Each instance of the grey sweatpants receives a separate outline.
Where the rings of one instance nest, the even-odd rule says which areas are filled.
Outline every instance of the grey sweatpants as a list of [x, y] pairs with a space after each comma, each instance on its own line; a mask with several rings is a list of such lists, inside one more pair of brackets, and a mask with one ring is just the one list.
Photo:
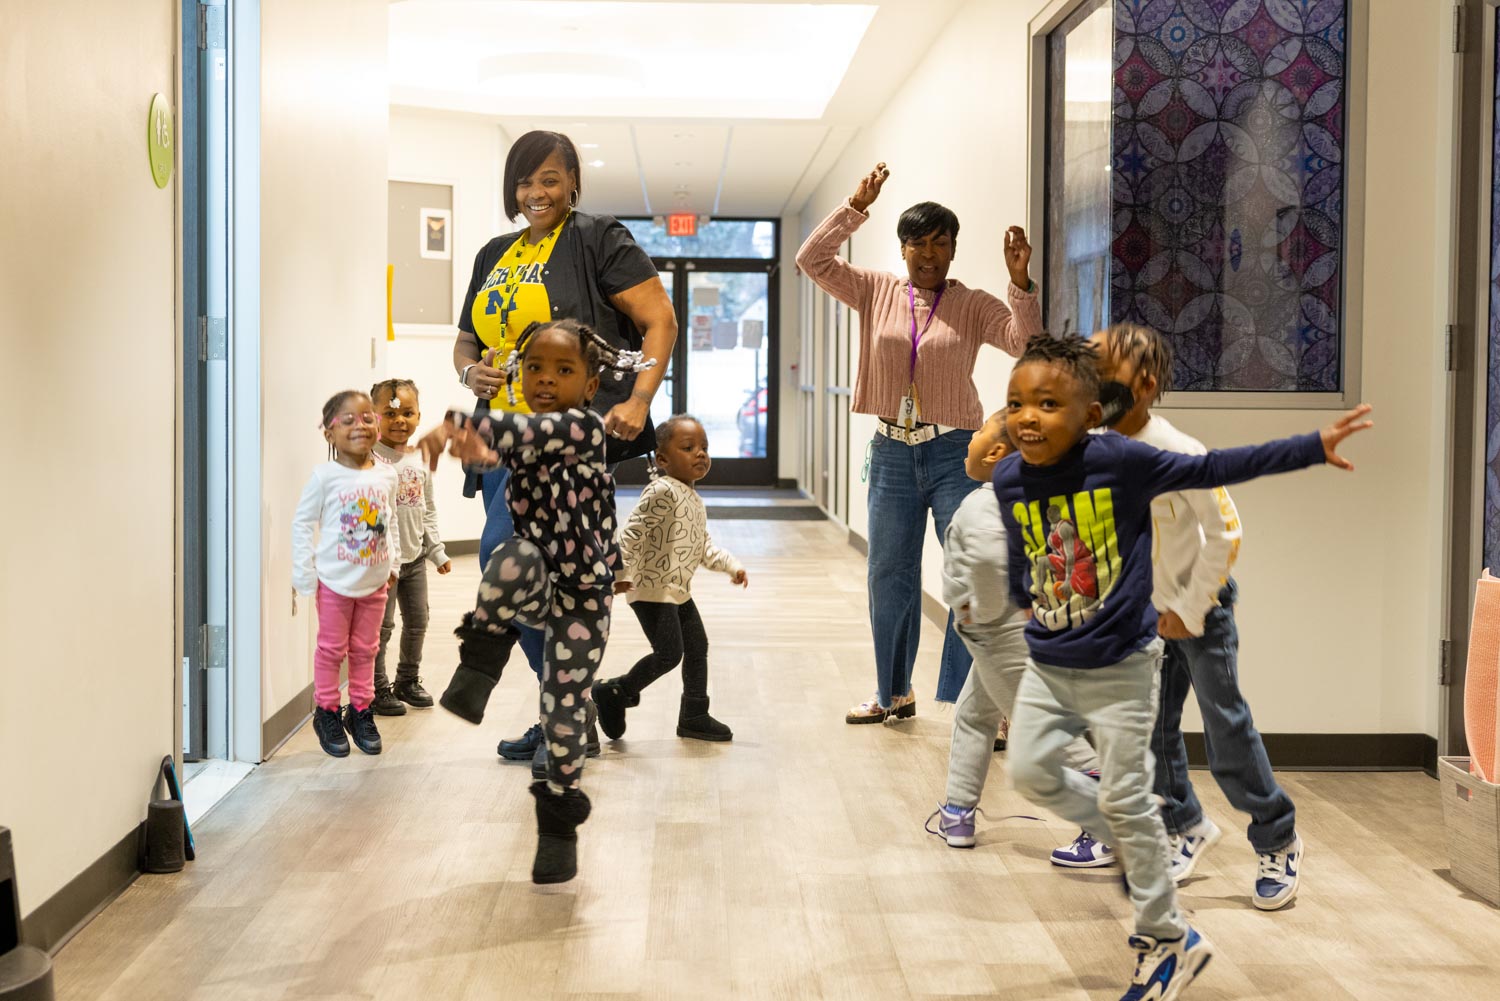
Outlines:
[[387, 647], [394, 631], [396, 611], [399, 604], [402, 622], [396, 680], [413, 681], [418, 677], [429, 616], [427, 561], [420, 557], [401, 567], [396, 585], [389, 589], [374, 667], [374, 684], [377, 691], [391, 684], [386, 671]]
[[[994, 743], [1003, 719], [1012, 717], [1018, 688], [1027, 665], [1028, 650], [1024, 634], [1027, 619], [1019, 612], [997, 620], [980, 624], [956, 624], [957, 631], [972, 655], [974, 662], [957, 701], [950, 750], [946, 800], [948, 805], [969, 809], [978, 805], [993, 755]], [[1098, 768], [1096, 752], [1083, 736], [1078, 736], [1064, 748], [1064, 765], [1081, 772]]]
[[[1030, 662], [1021, 682], [1011, 723], [1011, 767], [1016, 789], [1033, 802], [1074, 823], [1114, 848], [1123, 862], [1135, 914], [1135, 933], [1167, 941], [1181, 937], [1186, 929], [1170, 875], [1168, 834], [1152, 794], [1155, 767], [1150, 745], [1158, 710], [1163, 644], [1158, 638], [1143, 650], [1116, 664], [1088, 669], [1066, 668]], [[1065, 764], [1065, 749], [1086, 730], [1091, 733], [1102, 763], [1098, 784]]]

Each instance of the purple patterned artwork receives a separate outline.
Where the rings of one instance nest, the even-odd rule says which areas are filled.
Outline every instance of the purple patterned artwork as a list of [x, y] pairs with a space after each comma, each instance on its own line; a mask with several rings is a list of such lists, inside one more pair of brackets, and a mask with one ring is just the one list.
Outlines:
[[1492, 156], [1491, 246], [1489, 300], [1487, 393], [1486, 408], [1486, 464], [1484, 494], [1483, 554], [1484, 566], [1500, 573], [1500, 48], [1498, 46], [1494, 71], [1497, 84]]
[[1176, 352], [1175, 389], [1186, 391], [1339, 392], [1342, 388], [1343, 234], [1346, 0], [1115, 0], [1112, 245], [1110, 302], [1112, 320], [1146, 323], [1170, 335]]

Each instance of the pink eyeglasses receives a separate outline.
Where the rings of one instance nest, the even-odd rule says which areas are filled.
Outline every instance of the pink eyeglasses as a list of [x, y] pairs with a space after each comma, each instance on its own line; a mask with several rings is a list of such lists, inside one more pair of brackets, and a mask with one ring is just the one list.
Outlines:
[[378, 414], [372, 411], [367, 411], [360, 413], [342, 413], [334, 417], [326, 427], [331, 428], [337, 424], [346, 427], [352, 426], [356, 423], [372, 426], [377, 425], [379, 420]]

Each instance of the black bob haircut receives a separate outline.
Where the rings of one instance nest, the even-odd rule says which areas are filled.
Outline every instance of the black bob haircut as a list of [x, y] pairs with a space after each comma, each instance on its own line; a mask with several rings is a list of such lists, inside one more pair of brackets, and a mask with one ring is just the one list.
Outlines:
[[945, 235], [956, 241], [959, 230], [959, 220], [953, 211], [935, 202], [922, 202], [910, 207], [901, 214], [897, 226], [898, 239], [904, 244], [934, 234], [941, 236]]
[[1030, 338], [1016, 363], [1016, 367], [1032, 363], [1053, 364], [1071, 373], [1079, 383], [1087, 404], [1098, 401], [1100, 380], [1098, 368], [1098, 354], [1096, 348], [1086, 339], [1076, 336], [1055, 337], [1045, 331], [1034, 335]]
[[582, 187], [579, 155], [572, 139], [561, 133], [536, 130], [521, 136], [510, 149], [506, 159], [503, 178], [503, 207], [507, 218], [514, 221], [521, 213], [516, 191], [520, 181], [533, 175], [554, 152], [560, 152], [567, 171], [572, 174], [577, 194], [581, 196]]

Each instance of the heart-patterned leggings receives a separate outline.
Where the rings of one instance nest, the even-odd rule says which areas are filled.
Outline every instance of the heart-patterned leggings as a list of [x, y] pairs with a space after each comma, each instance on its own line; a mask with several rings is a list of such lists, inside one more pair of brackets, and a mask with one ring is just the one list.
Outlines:
[[587, 712], [586, 702], [608, 638], [612, 595], [609, 587], [578, 587], [556, 582], [543, 550], [530, 541], [514, 537], [502, 542], [491, 554], [480, 583], [474, 616], [475, 625], [495, 633], [504, 632], [513, 622], [546, 631], [541, 681], [540, 716], [548, 744], [547, 781], [556, 791], [577, 786], [584, 766]]

